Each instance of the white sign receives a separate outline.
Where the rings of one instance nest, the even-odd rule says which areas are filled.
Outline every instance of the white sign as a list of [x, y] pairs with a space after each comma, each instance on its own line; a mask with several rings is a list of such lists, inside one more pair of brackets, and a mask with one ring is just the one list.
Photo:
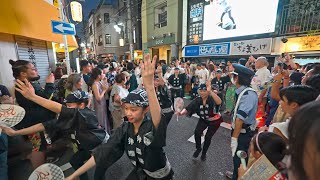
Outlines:
[[272, 38], [267, 38], [263, 39], [259, 39], [251, 40], [239, 41], [231, 42], [231, 50], [230, 55], [245, 55], [264, 54], [270, 54], [271, 52]]
[[78, 2], [74, 1], [70, 3], [71, 9], [72, 19], [77, 22], [82, 22], [82, 5]]
[[163, 44], [163, 39], [159, 39], [161, 40], [156, 40], [156, 45]]

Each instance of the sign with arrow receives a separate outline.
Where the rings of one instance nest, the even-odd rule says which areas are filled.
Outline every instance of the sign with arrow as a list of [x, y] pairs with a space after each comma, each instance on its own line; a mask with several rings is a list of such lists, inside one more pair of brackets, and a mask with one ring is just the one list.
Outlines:
[[76, 35], [75, 26], [74, 24], [70, 23], [61, 22], [52, 20], [51, 22], [52, 28], [52, 32], [57, 34], [70, 35]]

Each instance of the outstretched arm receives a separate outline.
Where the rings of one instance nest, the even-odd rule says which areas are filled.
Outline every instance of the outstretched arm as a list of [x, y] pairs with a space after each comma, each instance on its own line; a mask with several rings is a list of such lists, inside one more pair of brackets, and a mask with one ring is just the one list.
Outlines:
[[4, 133], [10, 136], [26, 135], [38, 132], [44, 131], [45, 129], [45, 128], [42, 123], [39, 123], [30, 127], [19, 130], [15, 130], [9, 127], [1, 126], [0, 125], [0, 129], [2, 129]]
[[96, 165], [94, 157], [92, 156], [87, 162], [73, 173], [73, 174], [66, 178], [66, 180], [75, 180], [81, 175], [88, 171], [88, 170], [92, 168]]
[[155, 67], [157, 56], [154, 56], [152, 62], [149, 54], [148, 54], [146, 55], [145, 56], [144, 61], [142, 65], [142, 77], [144, 84], [148, 97], [150, 106], [150, 110], [153, 123], [154, 127], [157, 129], [160, 123], [161, 117], [161, 110], [157, 97], [154, 86], [154, 79]]
[[19, 92], [26, 98], [34, 102], [47, 109], [56, 113], [60, 113], [62, 108], [62, 105], [59, 103], [46, 99], [35, 94], [35, 91], [33, 87], [27, 79], [25, 79], [24, 82], [17, 80], [15, 84], [16, 84], [17, 87], [14, 89]]

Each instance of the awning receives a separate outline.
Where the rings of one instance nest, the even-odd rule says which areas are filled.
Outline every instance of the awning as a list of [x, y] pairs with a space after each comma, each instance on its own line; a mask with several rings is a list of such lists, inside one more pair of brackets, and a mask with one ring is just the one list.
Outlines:
[[[59, 10], [55, 6], [51, 5], [43, 0], [27, 0], [29, 1], [21, 0], [1, 0], [0, 13], [0, 33], [4, 33], [18, 35], [48, 41], [50, 42], [63, 43], [63, 39], [62, 35], [52, 33], [51, 20], [55, 20], [59, 21]], [[71, 46], [77, 47], [77, 44], [73, 36], [68, 35], [68, 45]]]
[[[64, 52], [64, 46], [60, 46], [60, 44], [58, 43], [53, 43], [53, 44], [55, 48], [55, 52], [60, 53], [60, 52]], [[75, 46], [71, 46], [69, 45], [68, 48], [68, 52], [70, 52], [78, 48]], [[69, 44], [69, 41], [68, 43]]]

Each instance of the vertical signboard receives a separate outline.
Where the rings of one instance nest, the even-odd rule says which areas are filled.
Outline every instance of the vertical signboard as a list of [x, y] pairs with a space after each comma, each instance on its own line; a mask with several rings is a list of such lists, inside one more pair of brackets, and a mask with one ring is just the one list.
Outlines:
[[203, 36], [202, 38], [203, 30], [203, 23], [204, 5], [204, 1], [202, 0], [189, 0], [188, 5], [188, 29], [187, 33], [188, 33], [187, 37], [188, 41], [188, 44], [197, 44], [201, 42], [202, 42]]

